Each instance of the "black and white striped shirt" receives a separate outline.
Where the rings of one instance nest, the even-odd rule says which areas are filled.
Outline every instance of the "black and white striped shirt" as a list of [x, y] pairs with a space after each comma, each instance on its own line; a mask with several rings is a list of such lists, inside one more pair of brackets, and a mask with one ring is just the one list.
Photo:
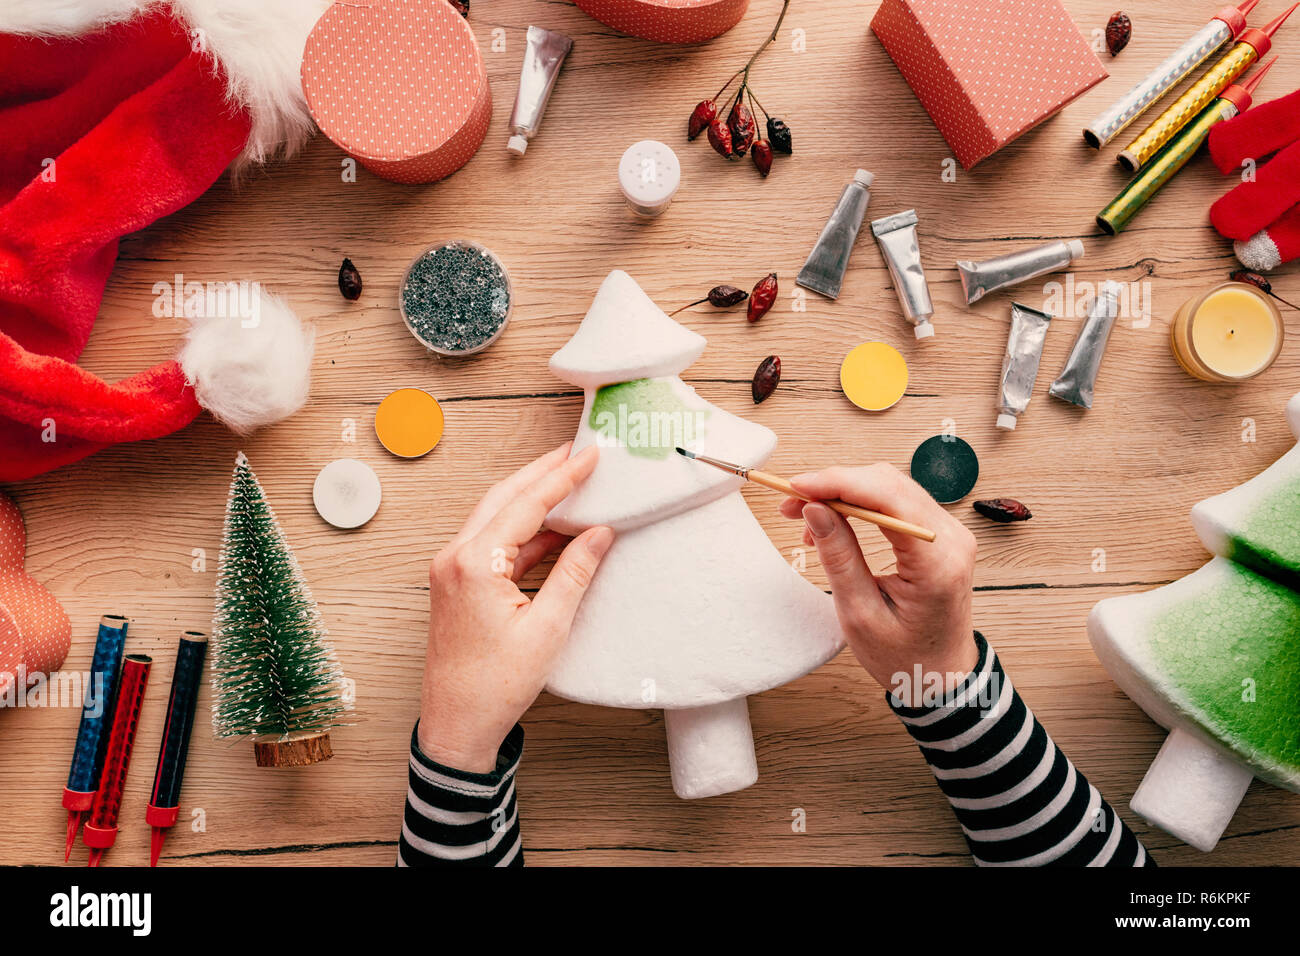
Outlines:
[[[887, 693], [887, 700], [917, 742], [954, 809], [978, 865], [1041, 865], [1154, 866], [1141, 843], [1052, 741], [1019, 697], [983, 636], [976, 634], [980, 663], [949, 695], [930, 706], [904, 707]], [[422, 754], [413, 731], [409, 767], [409, 785], [397, 862], [399, 866], [442, 865], [521, 866], [523, 861], [515, 780], [525, 734], [517, 724], [500, 748], [496, 770], [491, 774], [468, 773], [441, 765]]]
[[1012, 685], [990, 644], [978, 633], [979, 663], [960, 685], [932, 706], [905, 707], [890, 693], [885, 698], [918, 744], [955, 812], [977, 865], [1154, 866], [1141, 843], [1045, 732]]
[[496, 769], [489, 774], [466, 772], [444, 766], [428, 758], [418, 747], [418, 723], [412, 735], [408, 777], [408, 789], [397, 859], [397, 866], [472, 865], [483, 866], [523, 866], [523, 857], [515, 783], [515, 777], [523, 747], [524, 730], [517, 723], [499, 749]]

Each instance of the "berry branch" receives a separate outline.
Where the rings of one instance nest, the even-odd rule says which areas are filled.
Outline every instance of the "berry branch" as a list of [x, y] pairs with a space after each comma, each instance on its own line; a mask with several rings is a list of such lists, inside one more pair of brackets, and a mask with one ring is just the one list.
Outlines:
[[[694, 108], [688, 121], [688, 140], [693, 140], [706, 130], [708, 140], [716, 152], [728, 159], [742, 158], [748, 151], [762, 176], [766, 177], [770, 172], [774, 150], [792, 155], [792, 141], [789, 127], [781, 120], [770, 115], [754, 95], [749, 82], [751, 70], [760, 56], [777, 38], [791, 1], [783, 0], [782, 10], [772, 31], [744, 65], [729, 77], [714, 97], [702, 101]], [[733, 97], [729, 96], [722, 102], [729, 108], [725, 122], [720, 118], [718, 102], [738, 78], [740, 82]], [[767, 139], [759, 137], [753, 111], [756, 105], [766, 119]]]

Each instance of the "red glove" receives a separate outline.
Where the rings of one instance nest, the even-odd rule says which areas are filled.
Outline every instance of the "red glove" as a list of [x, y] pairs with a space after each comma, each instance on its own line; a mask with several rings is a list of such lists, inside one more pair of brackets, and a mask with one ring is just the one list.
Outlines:
[[1257, 271], [1266, 271], [1300, 255], [1300, 157], [1300, 90], [1246, 112], [1212, 129], [1208, 148], [1216, 165], [1224, 174], [1240, 170], [1248, 159], [1258, 163], [1277, 151], [1274, 159], [1256, 168], [1254, 180], [1242, 183], [1213, 204], [1210, 211], [1211, 222], [1223, 236], [1235, 240], [1234, 251], [1244, 266]]

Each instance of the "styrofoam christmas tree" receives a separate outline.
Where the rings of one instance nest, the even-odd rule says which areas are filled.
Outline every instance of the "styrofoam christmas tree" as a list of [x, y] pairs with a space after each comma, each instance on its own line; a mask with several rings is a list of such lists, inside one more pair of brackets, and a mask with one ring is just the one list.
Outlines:
[[[1258, 476], [1232, 490], [1198, 503], [1192, 510], [1192, 522], [1205, 546], [1217, 556], [1196, 572], [1152, 592], [1104, 600], [1095, 606], [1088, 621], [1089, 635], [1097, 655], [1121, 689], [1170, 732], [1130, 804], [1135, 812], [1198, 849], [1209, 851], [1215, 846], [1254, 777], [1300, 792], [1300, 592], [1300, 449], [1298, 445]], [[1300, 397], [1288, 402], [1287, 416], [1294, 434], [1300, 437]]]
[[550, 679], [547, 689], [568, 699], [614, 707], [664, 709], [673, 788], [683, 798], [707, 797], [747, 787], [758, 778], [746, 697], [803, 676], [836, 654], [842, 643], [831, 597], [801, 576], [772, 545], [739, 493], [741, 479], [675, 454], [674, 446], [757, 467], [773, 452], [777, 440], [771, 430], [732, 415], [703, 400], [677, 376], [703, 352], [706, 340], [670, 319], [624, 271], [614, 271], [604, 280], [588, 313], [572, 339], [550, 359], [550, 367], [560, 378], [585, 388], [585, 399], [573, 453], [597, 443], [603, 447], [593, 474], [548, 516], [547, 525], [569, 535], [601, 523], [618, 532], [578, 611], [570, 638]]

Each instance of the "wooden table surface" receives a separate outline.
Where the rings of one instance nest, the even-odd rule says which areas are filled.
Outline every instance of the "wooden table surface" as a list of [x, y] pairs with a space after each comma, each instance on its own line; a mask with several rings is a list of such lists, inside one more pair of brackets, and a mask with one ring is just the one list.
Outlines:
[[[66, 669], [87, 670], [98, 616], [115, 611], [131, 617], [130, 648], [156, 657], [112, 863], [147, 863], [148, 831], [143, 820], [179, 631], [208, 628], [227, 486], [236, 450], [246, 450], [301, 562], [359, 700], [355, 725], [334, 731], [334, 760], [295, 772], [256, 769], [250, 744], [212, 739], [205, 688], [183, 793], [184, 815], [167, 842], [164, 864], [390, 864], [394, 861], [427, 626], [427, 563], [490, 483], [574, 433], [582, 395], [547, 372], [546, 359], [571, 336], [606, 272], [624, 268], [668, 311], [724, 281], [745, 287], [775, 269], [783, 287], [777, 308], [754, 327], [736, 313], [695, 310], [678, 317], [710, 344], [684, 378], [712, 403], [773, 428], [781, 438], [770, 469], [785, 474], [828, 463], [907, 462], [919, 442], [950, 427], [973, 445], [982, 463], [974, 497], [1018, 496], [1036, 515], [1026, 526], [993, 526], [962, 503], [951, 508], [979, 536], [976, 617], [1044, 726], [1165, 864], [1288, 864], [1300, 859], [1300, 797], [1256, 782], [1210, 857], [1137, 820], [1127, 804], [1165, 734], [1110, 681], [1088, 646], [1084, 620], [1096, 600], [1156, 587], [1197, 569], [1207, 558], [1187, 519], [1192, 504], [1252, 477], [1294, 444], [1281, 411], [1300, 383], [1300, 341], [1289, 341], [1274, 368], [1244, 387], [1210, 386], [1185, 376], [1169, 353], [1167, 324], [1178, 305], [1237, 267], [1228, 244], [1208, 227], [1206, 207], [1231, 184], [1203, 157], [1183, 172], [1122, 237], [1101, 238], [1092, 218], [1125, 181], [1112, 157], [1084, 147], [1078, 130], [1220, 6], [1132, 2], [1133, 42], [1108, 65], [1112, 78], [980, 166], [945, 182], [946, 145], [868, 27], [876, 2], [797, 2], [751, 79], [764, 105], [790, 122], [797, 150], [762, 181], [749, 162], [730, 165], [681, 133], [692, 106], [719, 86], [772, 27], [780, 2], [755, 0], [741, 25], [703, 47], [677, 48], [619, 36], [565, 2], [475, 2], [471, 16], [492, 82], [494, 121], [480, 153], [446, 182], [414, 188], [360, 173], [353, 184], [340, 181], [341, 153], [324, 138], [236, 189], [224, 180], [186, 210], [124, 241], [83, 365], [113, 381], [175, 354], [184, 322], [150, 315], [155, 281], [262, 279], [319, 329], [310, 402], [292, 419], [242, 440], [207, 418], [166, 439], [119, 447], [10, 488], [29, 522], [29, 569], [65, 603], [75, 627]], [[524, 718], [528, 740], [518, 789], [529, 864], [969, 864], [961, 832], [914, 744], [887, 709], [881, 692], [847, 652], [809, 676], [750, 700], [761, 777], [754, 788], [701, 802], [681, 802], [670, 789], [661, 712], [602, 709], [543, 696]], [[1035, 400], [1013, 434], [994, 429], [997, 382], [1013, 292], [965, 308], [953, 264], [1068, 236], [1086, 241], [1075, 282], [1142, 281], [1151, 292], [1150, 327], [1117, 326], [1090, 412], [1048, 399], [1045, 388], [1065, 359], [1081, 320], [1067, 316], [1052, 323]], [[476, 359], [434, 359], [403, 328], [395, 303], [407, 262], [434, 240], [469, 237], [497, 251], [511, 272], [517, 302], [507, 334]], [[794, 310], [793, 279], [840, 191], [858, 166], [876, 173], [870, 217], [916, 207], [938, 336], [919, 345], [903, 321], [880, 254], [868, 236], [859, 242], [840, 298]], [[58, 863], [65, 824], [59, 801], [79, 716], [68, 707], [0, 713], [0, 863]], [[540, 133], [522, 160], [504, 150], [526, 27], [536, 22], [576, 39]], [[653, 222], [632, 221], [617, 190], [614, 165], [627, 144], [645, 137], [668, 141], [682, 159], [683, 185], [670, 211]], [[404, 384], [432, 391], [447, 413], [444, 441], [422, 460], [397, 460], [379, 446], [371, 426], [378, 401]], [[348, 533], [323, 524], [310, 502], [315, 472], [338, 456], [367, 460], [383, 480], [384, 505], [369, 526]], [[838, 364], [852, 346], [876, 338], [900, 347], [912, 367], [908, 396], [884, 414], [856, 410], [838, 389]], [[1279, 62], [1259, 95], [1280, 97], [1300, 80], [1300, 25], [1278, 35]], [[776, 546], [793, 557], [801, 527], [776, 515], [777, 496], [750, 487], [745, 494]], [[751, 404], [748, 382], [760, 358], [781, 355], [784, 382], [761, 408]], [[1105, 24], [1114, 0], [1065, 0], [1084, 35]], [[359, 303], [340, 299], [335, 273], [348, 255], [366, 281]], [[1285, 267], [1273, 279], [1281, 295], [1300, 298], [1300, 274]], [[881, 536], [861, 533], [878, 571], [889, 561]], [[1044, 278], [1014, 290], [1018, 300], [1042, 305]], [[826, 586], [814, 551], [805, 573]]]

